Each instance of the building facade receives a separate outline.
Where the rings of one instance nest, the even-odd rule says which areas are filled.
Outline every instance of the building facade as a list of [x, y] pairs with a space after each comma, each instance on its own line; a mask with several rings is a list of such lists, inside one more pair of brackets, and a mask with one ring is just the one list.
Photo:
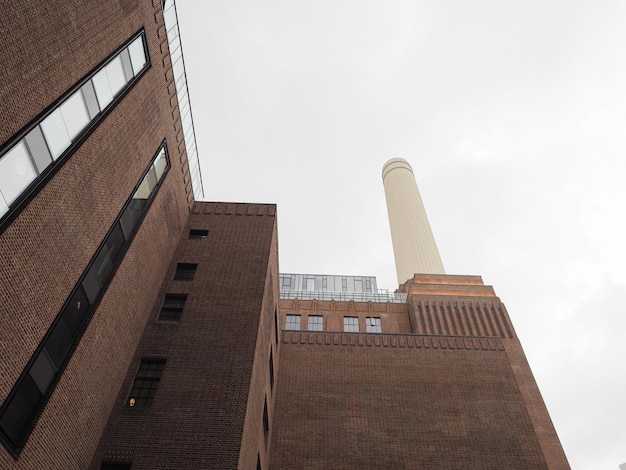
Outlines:
[[1, 10], [0, 27], [3, 32], [0, 131], [0, 338], [0, 468], [86, 468], [91, 461], [174, 253], [187, 223], [196, 194], [203, 194], [198, 182], [195, 148], [187, 143], [193, 132], [184, 92], [186, 87], [180, 54], [174, 8], [172, 2], [123, 0], [103, 3], [89, 0], [82, 2], [14, 2]]
[[505, 307], [490, 286], [485, 286], [480, 277], [437, 274], [416, 274], [387, 299], [365, 299], [358, 295], [346, 300], [346, 293], [308, 293], [302, 298], [281, 290], [280, 310], [283, 334], [270, 468], [402, 468], [565, 469], [569, 466]]
[[569, 468], [504, 306], [478, 276], [415, 275], [392, 293], [380, 291], [373, 276], [279, 275], [276, 208], [273, 204], [205, 203], [174, 1], [132, 0], [35, 3], [31, 0], [9, 4], [0, 14], [5, 47], [0, 50], [0, 103], [0, 429], [0, 468], [118, 469], [195, 468], [473, 468]]

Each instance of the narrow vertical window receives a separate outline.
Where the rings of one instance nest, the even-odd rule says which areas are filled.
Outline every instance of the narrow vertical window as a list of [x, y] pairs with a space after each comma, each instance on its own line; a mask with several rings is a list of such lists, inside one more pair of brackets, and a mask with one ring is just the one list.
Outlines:
[[162, 375], [165, 363], [165, 359], [142, 359], [140, 366], [135, 377], [128, 401], [128, 406], [133, 407], [141, 407], [148, 406], [152, 403]]

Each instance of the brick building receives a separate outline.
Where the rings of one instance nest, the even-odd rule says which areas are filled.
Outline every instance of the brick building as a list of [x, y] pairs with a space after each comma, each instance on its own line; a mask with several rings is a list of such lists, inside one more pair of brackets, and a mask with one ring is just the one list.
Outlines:
[[32, 1], [14, 2], [0, 11], [2, 36], [0, 100], [0, 402], [0, 468], [442, 468], [461, 465], [480, 468], [569, 468], [503, 304], [479, 278], [468, 276], [418, 275], [401, 285], [398, 293], [380, 296], [373, 278], [346, 277], [347, 291], [317, 277], [294, 278], [291, 290], [279, 272], [275, 205], [204, 202], [174, 2], [157, 0], [132, 0], [67, 2], [56, 0], [41, 5]]

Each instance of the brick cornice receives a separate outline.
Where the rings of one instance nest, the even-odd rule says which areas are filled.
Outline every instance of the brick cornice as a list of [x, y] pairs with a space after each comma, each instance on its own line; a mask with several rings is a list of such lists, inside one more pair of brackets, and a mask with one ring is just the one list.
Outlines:
[[300, 344], [332, 346], [374, 347], [433, 349], [466, 350], [480, 350], [505, 351], [501, 338], [481, 336], [423, 335], [389, 334], [326, 332], [289, 331], [284, 330], [282, 334], [282, 342], [288, 344]]

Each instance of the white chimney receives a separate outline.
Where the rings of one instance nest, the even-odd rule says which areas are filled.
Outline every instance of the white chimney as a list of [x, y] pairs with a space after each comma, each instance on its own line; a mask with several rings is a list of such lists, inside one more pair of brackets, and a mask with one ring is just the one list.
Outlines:
[[398, 280], [401, 284], [412, 278], [415, 273], [430, 274], [446, 274], [430, 227], [424, 206], [416, 183], [412, 168], [404, 158], [391, 158], [383, 167], [382, 175], [385, 192]]

